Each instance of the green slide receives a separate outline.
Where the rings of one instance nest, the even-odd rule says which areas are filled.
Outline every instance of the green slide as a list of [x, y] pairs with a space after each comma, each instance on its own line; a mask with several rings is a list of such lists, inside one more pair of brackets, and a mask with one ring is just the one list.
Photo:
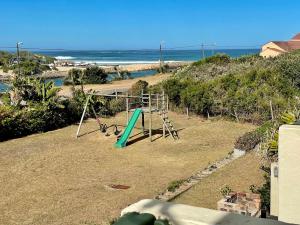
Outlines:
[[115, 147], [120, 148], [121, 148], [125, 147], [128, 139], [139, 117], [142, 112], [142, 109], [135, 109], [135, 110], [129, 121], [127, 126], [120, 139], [116, 142]]

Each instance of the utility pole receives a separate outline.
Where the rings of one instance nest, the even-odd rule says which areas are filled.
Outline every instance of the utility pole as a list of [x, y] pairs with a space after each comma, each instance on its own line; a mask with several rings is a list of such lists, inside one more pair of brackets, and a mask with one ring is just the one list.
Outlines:
[[17, 42], [17, 46], [16, 44], [17, 50], [17, 56], [18, 70], [18, 75], [19, 77], [21, 73], [20, 66], [20, 49], [19, 51], [20, 45], [24, 44], [21, 42]]
[[201, 46], [202, 48], [202, 59], [206, 58], [205, 57], [204, 46], [203, 42]]
[[163, 72], [163, 60], [162, 62], [163, 58], [162, 51], [163, 45], [163, 41], [161, 41], [160, 44], [160, 71]]
[[212, 46], [212, 56], [214, 56], [215, 52], [216, 43], [215, 42]]

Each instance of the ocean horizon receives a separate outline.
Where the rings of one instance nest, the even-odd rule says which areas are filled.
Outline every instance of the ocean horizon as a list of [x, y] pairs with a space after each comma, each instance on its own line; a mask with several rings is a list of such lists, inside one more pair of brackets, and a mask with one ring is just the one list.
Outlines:
[[[158, 63], [160, 59], [160, 50], [75, 50], [63, 50], [61, 51], [39, 51], [35, 53], [39, 53], [54, 57], [59, 60], [63, 60], [72, 61], [76, 63], [85, 63], [101, 65], [114, 65], [145, 64]], [[203, 56], [202, 50], [162, 50], [162, 60], [166, 62], [194, 61], [200, 60]], [[217, 54], [226, 54], [232, 57], [239, 57], [244, 55], [255, 54], [259, 53], [260, 49], [204, 49], [204, 57], [208, 57]]]

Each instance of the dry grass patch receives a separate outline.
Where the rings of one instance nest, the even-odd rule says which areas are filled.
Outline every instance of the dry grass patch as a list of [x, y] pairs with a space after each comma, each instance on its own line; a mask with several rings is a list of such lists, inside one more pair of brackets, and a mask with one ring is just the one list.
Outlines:
[[[35, 135], [0, 143], [0, 224], [95, 224], [105, 224], [113, 218], [119, 215], [121, 209], [132, 203], [144, 198], [152, 198], [161, 191], [165, 190], [170, 182], [188, 177], [200, 168], [204, 168], [210, 163], [225, 157], [232, 149], [235, 139], [242, 134], [254, 128], [252, 125], [223, 121], [208, 121], [197, 118], [188, 119], [184, 116], [170, 113], [170, 117], [179, 131], [180, 140], [175, 142], [170, 137], [166, 139], [161, 138], [159, 133], [153, 137], [158, 140], [151, 143], [140, 134], [131, 139], [132, 144], [125, 149], [119, 150], [113, 147], [116, 140], [110, 129], [111, 136], [107, 137], [97, 131], [97, 124], [93, 121], [88, 121], [84, 124], [83, 133], [89, 133], [76, 140], [75, 136], [77, 126], [71, 126], [55, 131]], [[113, 118], [103, 120], [109, 125], [114, 123], [125, 124], [126, 113], [122, 113]], [[114, 190], [108, 186], [113, 184], [119, 184], [131, 187], [126, 190]], [[154, 119], [154, 127], [159, 128], [161, 124], [157, 116]], [[141, 130], [136, 128], [133, 133], [138, 134]]]
[[217, 201], [223, 197], [220, 192], [221, 188], [227, 185], [234, 191], [242, 191], [249, 192], [249, 188], [252, 184], [260, 186], [264, 183], [263, 173], [260, 167], [260, 158], [252, 152], [234, 161], [230, 164], [222, 168], [208, 177], [204, 179], [198, 184], [192, 188], [175, 199], [174, 202], [179, 203], [192, 205], [205, 208], [216, 209], [217, 207]]

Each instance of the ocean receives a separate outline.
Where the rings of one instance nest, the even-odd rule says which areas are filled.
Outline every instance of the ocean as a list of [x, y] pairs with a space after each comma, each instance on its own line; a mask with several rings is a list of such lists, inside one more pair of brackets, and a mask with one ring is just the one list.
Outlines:
[[[92, 50], [90, 51], [86, 50], [74, 51], [67, 51], [44, 51], [36, 52], [43, 54], [54, 57], [61, 60], [68, 60], [73, 61], [77, 63], [94, 63], [100, 65], [116, 65], [137, 64], [141, 64], [154, 63], [159, 62], [160, 56], [160, 50], [115, 50], [107, 51], [109, 50], [101, 51]], [[162, 50], [162, 57], [163, 61], [167, 62], [186, 61], [197, 61], [203, 57], [203, 52], [200, 50]], [[220, 49], [218, 50], [204, 50], [204, 57], [211, 56], [218, 53], [222, 53], [230, 55], [232, 57], [238, 57], [243, 55], [254, 54], [259, 53], [259, 49]]]
[[[94, 63], [98, 65], [117, 65], [140, 64], [154, 63], [159, 62], [160, 56], [160, 50], [113, 50], [109, 51], [107, 50], [103, 51], [89, 50], [67, 51], [43, 51], [35, 52], [42, 54], [54, 57], [57, 59], [64, 60], [74, 61], [76, 63]], [[197, 61], [203, 57], [203, 52], [200, 50], [162, 50], [162, 57], [163, 61], [167, 62], [186, 61]], [[204, 50], [204, 57], [211, 56], [220, 53], [228, 54], [232, 57], [238, 57], [244, 55], [255, 54], [259, 53], [259, 49], [221, 49], [217, 50]], [[153, 70], [147, 70], [143, 71], [132, 72], [131, 74], [132, 78], [141, 77], [152, 75], [157, 72]], [[57, 86], [61, 86], [63, 82], [63, 78], [50, 79], [53, 80]], [[5, 92], [8, 88], [8, 86], [0, 82], [0, 92]]]

